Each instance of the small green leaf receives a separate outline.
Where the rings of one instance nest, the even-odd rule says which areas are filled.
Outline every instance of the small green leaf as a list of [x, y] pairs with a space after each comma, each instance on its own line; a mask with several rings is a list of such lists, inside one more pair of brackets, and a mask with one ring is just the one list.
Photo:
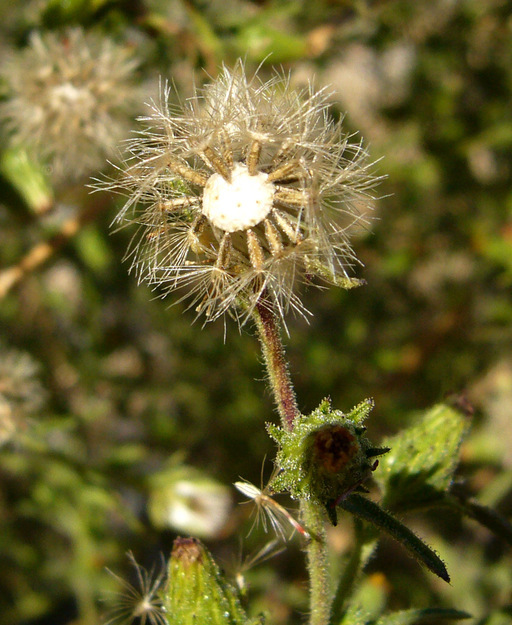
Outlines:
[[466, 499], [455, 496], [446, 498], [447, 503], [467, 516], [473, 519], [489, 530], [498, 537], [505, 541], [512, 546], [512, 524], [503, 516], [495, 510], [487, 506], [481, 504], [475, 500], [470, 498]]
[[272, 61], [276, 63], [295, 60], [304, 56], [307, 52], [307, 42], [304, 37], [284, 32], [282, 30], [273, 28], [266, 24], [250, 24], [240, 30], [236, 39], [236, 46], [238, 51], [246, 50], [252, 60], [261, 61], [272, 54]]
[[436, 620], [462, 620], [472, 617], [468, 613], [449, 608], [429, 608], [425, 609], [415, 609], [399, 611], [382, 617], [377, 620], [374, 625], [413, 625]]
[[[365, 565], [372, 556], [378, 541], [378, 533], [358, 519], [354, 517], [354, 529], [355, 535], [353, 543], [354, 547], [350, 556], [343, 566], [341, 575], [339, 579], [332, 603], [330, 625], [339, 625], [351, 622], [354, 606], [364, 605], [367, 612], [370, 606], [364, 587], [368, 580], [360, 584], [360, 575]], [[367, 617], [356, 620], [357, 625], [371, 619], [373, 615], [379, 615], [382, 611], [382, 606], [375, 606], [379, 612], [369, 612]], [[357, 594], [355, 599], [350, 600], [357, 587]], [[387, 598], [383, 598], [384, 604]]]
[[337, 621], [332, 621], [333, 625], [369, 625], [371, 622], [371, 615], [359, 604], [355, 604], [350, 606], [348, 610], [342, 616], [341, 620]]
[[44, 21], [53, 25], [62, 25], [74, 20], [85, 20], [98, 11], [107, 4], [110, 0], [50, 0], [44, 8]]
[[223, 46], [214, 29], [205, 17], [200, 10], [196, 10], [191, 3], [184, 4], [187, 11], [190, 21], [191, 26], [198, 39], [203, 50], [217, 60], [222, 59], [223, 53]]
[[372, 524], [378, 529], [386, 533], [404, 546], [408, 552], [431, 571], [445, 581], [449, 582], [450, 578], [443, 562], [436, 553], [408, 528], [374, 502], [357, 494], [352, 494], [338, 504], [338, 505], [358, 518]]
[[487, 615], [482, 619], [478, 621], [478, 625], [510, 625], [512, 617], [512, 606], [507, 606], [500, 609], [494, 610]]
[[383, 505], [391, 509], [408, 509], [429, 505], [443, 498], [445, 492], [451, 484], [454, 472], [458, 463], [460, 446], [468, 429], [468, 418], [450, 406], [441, 404], [428, 411], [420, 422], [405, 430], [399, 434], [384, 441], [385, 445], [392, 449], [381, 461], [376, 478], [379, 482], [384, 493]]

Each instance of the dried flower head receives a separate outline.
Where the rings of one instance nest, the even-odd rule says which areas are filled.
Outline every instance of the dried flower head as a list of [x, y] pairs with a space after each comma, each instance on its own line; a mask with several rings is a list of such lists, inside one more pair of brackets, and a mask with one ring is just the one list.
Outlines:
[[184, 287], [184, 297], [190, 296], [197, 312], [212, 320], [229, 311], [243, 320], [261, 297], [270, 298], [282, 316], [290, 306], [303, 313], [303, 305], [296, 292], [297, 283], [315, 276], [345, 287], [355, 286], [347, 273], [356, 260], [348, 240], [349, 231], [372, 202], [371, 190], [377, 179], [370, 174], [362, 144], [353, 142], [327, 113], [329, 94], [325, 91], [294, 92], [288, 80], [277, 74], [266, 83], [256, 75], [249, 80], [240, 60], [232, 71], [224, 66], [219, 76], [179, 107], [170, 105], [171, 90], [166, 86], [159, 104], [151, 103], [151, 115], [140, 119], [147, 125], [128, 145], [129, 154], [121, 180], [99, 185], [129, 195], [117, 220], [141, 225], [129, 252], [139, 278], [164, 289], [164, 295], [178, 287]]
[[13, 52], [1, 69], [0, 73], [6, 84], [8, 98], [0, 108], [0, 116], [15, 143], [34, 148], [36, 153], [51, 165], [56, 177], [76, 177], [92, 171], [102, 164], [106, 156], [110, 156], [119, 142], [127, 135], [129, 124], [129, 113], [133, 112], [137, 91], [131, 80], [136, 62], [127, 48], [119, 46], [110, 40], [91, 33], [85, 34], [79, 27], [59, 33], [32, 33], [28, 46], [19, 52]]

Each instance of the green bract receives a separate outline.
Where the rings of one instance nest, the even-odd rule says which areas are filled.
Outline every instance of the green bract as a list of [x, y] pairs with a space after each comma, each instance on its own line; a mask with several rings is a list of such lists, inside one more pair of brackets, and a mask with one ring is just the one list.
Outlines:
[[288, 491], [293, 499], [312, 500], [318, 502], [325, 506], [332, 523], [336, 524], [335, 506], [346, 496], [360, 487], [376, 467], [377, 463], [373, 458], [386, 452], [388, 449], [374, 448], [364, 434], [366, 429], [362, 424], [373, 407], [373, 401], [368, 399], [359, 404], [348, 414], [332, 409], [330, 399], [324, 399], [316, 410], [307, 416], [301, 416], [294, 423], [293, 430], [288, 431], [272, 424], [267, 424], [267, 429], [270, 435], [279, 445], [276, 463], [278, 470], [270, 485], [275, 492]]

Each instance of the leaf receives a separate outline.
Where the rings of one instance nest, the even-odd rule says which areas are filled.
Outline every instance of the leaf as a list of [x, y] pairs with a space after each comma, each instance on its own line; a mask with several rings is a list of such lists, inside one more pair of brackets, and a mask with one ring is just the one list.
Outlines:
[[432, 504], [443, 499], [445, 491], [450, 487], [459, 459], [460, 446], [467, 432], [469, 424], [467, 417], [448, 405], [440, 404], [428, 411], [420, 422], [383, 442], [392, 449], [380, 462], [379, 469], [375, 475], [384, 493], [383, 506], [392, 509], [410, 509]]
[[462, 620], [472, 617], [468, 613], [449, 608], [429, 608], [425, 609], [415, 609], [399, 611], [382, 617], [377, 620], [373, 625], [411, 625], [438, 620]]
[[473, 498], [466, 498], [455, 496], [446, 498], [447, 503], [482, 525], [510, 545], [512, 545], [512, 524], [503, 516], [495, 510], [487, 506], [481, 504]]
[[494, 610], [487, 615], [485, 617], [478, 621], [477, 625], [510, 625], [512, 616], [512, 606], [506, 606], [502, 608]]
[[1, 156], [0, 161], [0, 172], [17, 191], [32, 211], [37, 214], [46, 212], [52, 205], [54, 200], [52, 188], [42, 165], [31, 158], [25, 150], [21, 148], [14, 147], [4, 151]]
[[247, 15], [240, 23], [236, 33], [232, 40], [233, 47], [239, 55], [244, 56], [256, 62], [264, 62], [266, 58], [270, 56], [270, 62], [274, 65], [299, 59], [309, 56], [309, 45], [306, 37], [301, 33], [295, 33], [292, 24], [293, 17], [300, 11], [298, 3], [269, 3], [267, 8], [257, 12], [251, 18]]
[[74, 241], [77, 251], [81, 258], [90, 270], [100, 275], [107, 271], [111, 260], [111, 251], [98, 229], [95, 225], [90, 225], [82, 228]]
[[334, 625], [340, 622], [345, 610], [347, 600], [354, 588], [362, 568], [363, 562], [362, 551], [363, 553], [363, 543], [362, 532], [363, 524], [357, 519], [354, 520], [355, 537], [353, 549], [349, 559], [344, 565], [334, 596], [331, 608], [331, 617], [330, 624]]
[[333, 622], [334, 625], [421, 625], [438, 621], [455, 620], [464, 620], [472, 617], [468, 613], [451, 608], [432, 608], [403, 610], [382, 616], [376, 620], [369, 618], [363, 614], [360, 608], [355, 610], [352, 607], [344, 616], [342, 620], [338, 622]]
[[214, 59], [217, 63], [223, 57], [223, 46], [214, 29], [205, 17], [200, 10], [196, 10], [191, 3], [186, 3], [185, 6], [190, 20], [190, 24], [196, 36], [199, 47], [210, 59]]
[[50, 0], [44, 8], [44, 21], [53, 25], [62, 25], [74, 20], [86, 20], [98, 11], [108, 4], [109, 0]]
[[372, 524], [379, 530], [384, 532], [402, 544], [409, 553], [432, 572], [448, 583], [450, 578], [443, 562], [436, 553], [408, 528], [374, 502], [360, 495], [352, 494], [338, 504], [338, 505], [358, 518]]
[[356, 625], [369, 624], [371, 620], [370, 616], [367, 610], [363, 609], [361, 605], [351, 605], [347, 611], [342, 617], [340, 621], [330, 621], [335, 625]]
[[335, 285], [341, 288], [348, 290], [362, 286], [366, 284], [365, 280], [338, 275], [336, 273], [333, 269], [318, 259], [310, 257], [306, 258], [306, 265], [307, 271], [319, 276], [327, 282]]

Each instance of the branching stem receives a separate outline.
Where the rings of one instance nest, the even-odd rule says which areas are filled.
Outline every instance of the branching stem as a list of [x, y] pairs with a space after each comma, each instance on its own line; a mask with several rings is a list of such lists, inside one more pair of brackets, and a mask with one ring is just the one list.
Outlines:
[[14, 287], [24, 279], [29, 274], [37, 270], [43, 265], [63, 246], [78, 233], [83, 226], [94, 219], [105, 207], [105, 203], [99, 203], [97, 202], [81, 212], [65, 221], [61, 226], [59, 231], [47, 240], [35, 244], [17, 264], [0, 271], [0, 300], [4, 298], [9, 292]]

